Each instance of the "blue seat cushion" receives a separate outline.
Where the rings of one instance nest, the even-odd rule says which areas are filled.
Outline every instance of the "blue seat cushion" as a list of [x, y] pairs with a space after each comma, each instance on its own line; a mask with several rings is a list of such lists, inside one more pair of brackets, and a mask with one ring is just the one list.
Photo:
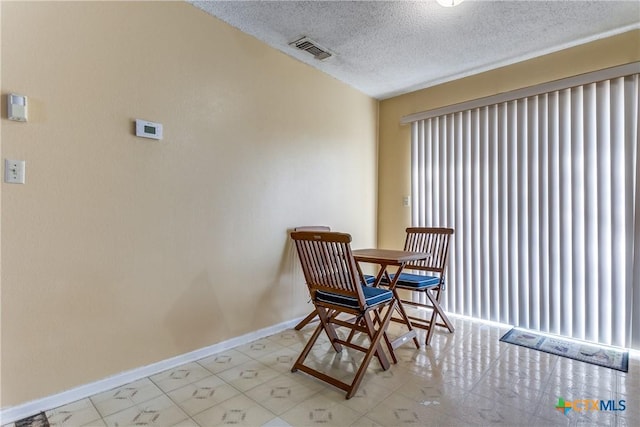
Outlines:
[[371, 275], [364, 275], [365, 281], [367, 286], [368, 285], [372, 285], [375, 281], [376, 277]]
[[[401, 273], [398, 281], [395, 287], [400, 287], [413, 289], [418, 290], [425, 289], [437, 286], [440, 282], [440, 278], [436, 276], [431, 276], [421, 275], [406, 273]], [[392, 281], [395, 276], [394, 274], [390, 274]], [[385, 279], [382, 280], [383, 284], [388, 284]]]
[[[316, 296], [317, 300], [322, 302], [339, 305], [350, 308], [358, 309], [359, 307], [358, 302], [356, 298], [347, 296], [325, 291], [317, 291]], [[388, 301], [392, 299], [393, 295], [391, 291], [384, 289], [366, 286], [363, 286], [362, 288], [367, 306], [374, 306]]]

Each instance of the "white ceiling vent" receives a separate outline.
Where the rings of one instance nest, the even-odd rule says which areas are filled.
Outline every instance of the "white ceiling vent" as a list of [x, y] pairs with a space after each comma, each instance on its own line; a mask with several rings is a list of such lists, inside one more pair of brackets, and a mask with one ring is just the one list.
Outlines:
[[327, 49], [320, 47], [317, 43], [305, 36], [288, 44], [301, 50], [306, 51], [314, 56], [315, 59], [320, 60], [324, 60], [332, 56], [332, 55]]

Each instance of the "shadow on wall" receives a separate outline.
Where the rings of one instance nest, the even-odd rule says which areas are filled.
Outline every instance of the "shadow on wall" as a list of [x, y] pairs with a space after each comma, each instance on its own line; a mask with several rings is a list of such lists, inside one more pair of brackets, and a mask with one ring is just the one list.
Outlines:
[[279, 266], [275, 276], [260, 296], [260, 304], [254, 314], [253, 324], [260, 325], [273, 325], [300, 317], [308, 313], [304, 312], [312, 309], [301, 308], [303, 303], [310, 299], [304, 279], [294, 244], [290, 237], [290, 233], [295, 230], [287, 229], [286, 235]]
[[166, 318], [165, 325], [173, 337], [175, 345], [181, 349], [196, 349], [217, 342], [221, 336], [226, 337], [230, 328], [217, 296], [211, 279], [208, 273], [204, 272], [196, 277], [188, 288], [175, 303]]

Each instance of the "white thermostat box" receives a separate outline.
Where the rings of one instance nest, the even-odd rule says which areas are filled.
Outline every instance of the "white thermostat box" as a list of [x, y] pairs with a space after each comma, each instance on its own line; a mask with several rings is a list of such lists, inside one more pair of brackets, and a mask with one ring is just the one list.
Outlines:
[[136, 136], [161, 140], [163, 133], [163, 128], [162, 124], [139, 119], [136, 119]]
[[27, 97], [22, 95], [12, 93], [7, 95], [7, 101], [8, 109], [7, 107], [8, 117], [9, 120], [27, 122]]

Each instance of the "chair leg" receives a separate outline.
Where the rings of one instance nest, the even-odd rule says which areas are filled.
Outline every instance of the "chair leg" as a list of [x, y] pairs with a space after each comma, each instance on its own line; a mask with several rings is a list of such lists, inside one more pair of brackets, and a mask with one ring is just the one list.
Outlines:
[[291, 369], [291, 372], [295, 372], [302, 366], [304, 361], [315, 343], [320, 334], [324, 328], [322, 324], [319, 324], [314, 331], [312, 335], [309, 339], [306, 345]]
[[387, 357], [383, 357], [381, 353], [383, 350], [380, 341], [388, 326], [396, 303], [395, 300], [389, 308], [388, 312], [376, 331], [373, 321], [368, 313], [364, 314], [363, 319], [366, 324], [367, 329], [371, 342], [370, 346], [364, 357], [347, 393], [346, 399], [350, 398], [356, 393], [371, 360], [374, 355], [379, 359], [380, 363], [384, 366], [383, 361]]
[[[383, 338], [388, 349], [390, 353], [393, 363], [397, 365], [398, 361], [393, 348], [393, 345], [387, 334], [386, 327], [383, 334]], [[374, 322], [377, 324], [382, 324], [382, 321], [380, 317], [381, 309], [379, 309], [374, 311]], [[394, 319], [391, 317], [390, 321]], [[394, 305], [398, 303], [394, 302]], [[393, 311], [393, 308], [390, 309]]]
[[381, 341], [383, 338], [388, 349], [394, 364], [398, 362], [393, 346], [387, 335], [387, 329], [393, 316], [393, 312], [398, 303], [394, 300], [387, 308], [388, 312], [384, 320], [380, 318], [381, 310], [374, 310], [373, 324], [368, 325], [369, 330], [374, 331], [373, 325], [378, 324], [380, 329], [376, 332], [381, 334], [381, 338], [376, 338], [379, 342], [377, 351], [376, 352], [376, 356], [383, 370], [388, 369], [388, 361], [385, 354], [382, 349], [382, 343]]
[[320, 324], [316, 328], [306, 345], [291, 369], [291, 372], [295, 372], [300, 368], [304, 366], [304, 361], [315, 344], [323, 329], [327, 334], [332, 343], [333, 348], [337, 352], [342, 352], [342, 346], [337, 342], [338, 338], [334, 327], [330, 322], [329, 317], [336, 314], [334, 313], [329, 313], [329, 311], [323, 308], [317, 308], [317, 313], [320, 320]]
[[[364, 316], [358, 319], [358, 323], [366, 330], [370, 341], [372, 340], [372, 334], [367, 331], [375, 330], [375, 325], [382, 325], [382, 321], [378, 312], [378, 310], [373, 310], [373, 315], [372, 324], [368, 324]], [[385, 353], [384, 353], [381, 348], [374, 354], [377, 358], [382, 369], [383, 370], [387, 370], [390, 366], [390, 365]], [[393, 349], [392, 345], [386, 334], [386, 329], [382, 336], [385, 340], [386, 344], [389, 348], [394, 364], [398, 362]], [[351, 342], [352, 337], [355, 336], [356, 329], [352, 329], [347, 342]]]
[[326, 333], [334, 349], [338, 353], [342, 351], [342, 347], [340, 343], [334, 326], [331, 322], [331, 318], [339, 315], [339, 312], [331, 312], [326, 309], [321, 307], [317, 307], [316, 310], [322, 326]]
[[[384, 370], [388, 369], [389, 362], [382, 346], [382, 338], [386, 336], [386, 332], [397, 303], [394, 299], [389, 305], [383, 319], [375, 310], [373, 315], [368, 310], [352, 325], [362, 333], [366, 333], [370, 344], [368, 348], [360, 346], [357, 344], [343, 341], [334, 341], [334, 344], [342, 348], [341, 343], [364, 352], [364, 356], [351, 383], [346, 383], [303, 364], [323, 329], [331, 339], [332, 335], [338, 340], [333, 323], [339, 313], [330, 311], [322, 307], [317, 307], [320, 323], [312, 335], [291, 369], [291, 372], [302, 371], [319, 379], [335, 386], [347, 392], [347, 399], [351, 398], [356, 392], [373, 357], [377, 358]], [[392, 348], [387, 341], [394, 363], [397, 359]], [[340, 322], [340, 326], [345, 326], [345, 322]]]
[[294, 328], [296, 330], [300, 330], [310, 322], [317, 316], [317, 313], [315, 309], [313, 311], [297, 324]]
[[429, 347], [434, 330], [437, 325], [437, 321], [438, 317], [440, 317], [449, 331], [449, 332], [453, 333], [455, 329], [452, 323], [451, 323], [439, 302], [441, 293], [439, 288], [436, 292], [436, 296], [427, 290], [425, 293], [429, 300], [433, 308], [425, 340], [425, 345]]
[[440, 303], [441, 299], [442, 288], [439, 287], [436, 294], [436, 305], [438, 313], [444, 324], [437, 324], [444, 326], [448, 329], [450, 333], [454, 333], [455, 329], [453, 325], [444, 311]]

